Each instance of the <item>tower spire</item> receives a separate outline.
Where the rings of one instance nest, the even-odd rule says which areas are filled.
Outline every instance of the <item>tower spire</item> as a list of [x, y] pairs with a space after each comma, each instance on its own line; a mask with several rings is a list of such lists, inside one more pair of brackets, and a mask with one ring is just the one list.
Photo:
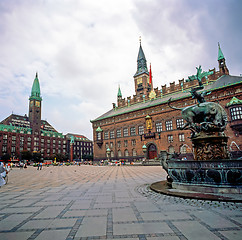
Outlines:
[[218, 41], [218, 49], [219, 47], [218, 52], [218, 61], [222, 59], [225, 59], [221, 49], [220, 47], [220, 43]]
[[31, 94], [30, 98], [33, 99], [35, 99], [41, 101], [42, 99], [40, 95], [41, 94], [40, 91], [40, 86], [38, 77], [38, 73], [36, 71], [36, 75], [32, 86]]
[[134, 77], [139, 75], [143, 73], [145, 73], [149, 74], [148, 72], [146, 60], [145, 55], [142, 48], [141, 41], [141, 36], [139, 39], [140, 43], [139, 52], [138, 51], [137, 66], [137, 70], [135, 75], [134, 76]]
[[221, 75], [229, 75], [229, 71], [226, 65], [225, 58], [220, 47], [219, 41], [218, 43], [218, 54], [219, 70]]
[[120, 98], [122, 98], [122, 93], [121, 92], [120, 85], [119, 85], [117, 97]]

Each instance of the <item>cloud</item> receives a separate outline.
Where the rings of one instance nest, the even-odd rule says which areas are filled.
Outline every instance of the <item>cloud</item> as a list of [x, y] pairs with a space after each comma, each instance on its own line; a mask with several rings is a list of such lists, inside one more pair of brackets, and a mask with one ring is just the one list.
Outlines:
[[0, 93], [1, 119], [7, 117], [12, 110], [16, 113], [23, 114], [28, 112], [28, 100], [36, 71], [38, 71], [43, 100], [42, 119], [46, 118], [58, 131], [66, 133], [70, 132], [83, 134], [92, 139], [92, 131], [90, 119], [94, 119], [112, 108], [112, 102], [116, 102], [118, 84], [120, 84], [123, 97], [131, 96], [135, 93], [133, 76], [136, 71], [136, 63], [139, 45], [138, 38], [142, 35], [142, 46], [147, 59], [147, 63], [151, 62], [154, 79], [154, 87], [160, 86], [194, 74], [196, 66], [201, 64], [204, 70], [210, 68], [217, 67], [217, 42], [221, 41], [221, 46], [231, 73], [237, 75], [241, 72], [241, 51], [240, 42], [242, 31], [240, 31], [241, 14], [241, 4], [236, 1], [221, 1], [161, 0], [115, 0], [101, 0], [97, 1], [83, 0], [50, 0], [22, 1], [11, 0], [0, 2]]

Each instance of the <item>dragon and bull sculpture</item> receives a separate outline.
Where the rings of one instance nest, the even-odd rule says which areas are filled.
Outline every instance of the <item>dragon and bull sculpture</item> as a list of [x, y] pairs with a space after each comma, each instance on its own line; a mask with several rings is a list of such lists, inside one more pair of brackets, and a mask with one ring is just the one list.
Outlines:
[[227, 115], [225, 111], [222, 106], [217, 103], [213, 102], [206, 102], [204, 97], [207, 93], [203, 92], [199, 93], [196, 91], [204, 89], [201, 79], [211, 74], [214, 72], [202, 72], [201, 65], [197, 70], [197, 74], [188, 78], [191, 79], [197, 79], [199, 83], [199, 86], [195, 88], [191, 88], [190, 92], [193, 98], [196, 98], [198, 103], [194, 105], [183, 108], [178, 108], [171, 105], [171, 97], [168, 101], [168, 104], [172, 109], [181, 110], [181, 113], [184, 120], [186, 120], [186, 124], [180, 128], [182, 130], [189, 129], [193, 132], [192, 137], [196, 136], [196, 134], [202, 132], [200, 131], [207, 132], [215, 132], [213, 131], [222, 132], [225, 130], [227, 123]]
[[190, 92], [193, 98], [197, 99], [197, 104], [181, 108], [171, 106], [171, 97], [168, 101], [168, 104], [172, 109], [181, 110], [181, 114], [186, 123], [180, 128], [181, 130], [190, 129], [191, 131], [191, 138], [193, 149], [194, 160], [184, 161], [180, 161], [177, 153], [171, 154], [165, 151], [161, 151], [159, 156], [161, 164], [168, 174], [167, 179], [168, 184], [180, 183], [207, 184], [241, 184], [242, 178], [242, 171], [238, 170], [239, 162], [231, 160], [229, 154], [227, 147], [228, 136], [227, 138], [224, 133], [227, 123], [227, 115], [222, 106], [215, 102], [206, 102], [205, 95], [211, 94], [205, 91], [199, 92], [197, 91], [204, 89], [202, 82], [202, 78], [212, 74], [214, 72], [202, 72], [201, 65], [197, 69], [197, 74], [189, 77], [187, 81], [198, 80], [199, 86], [190, 89]]

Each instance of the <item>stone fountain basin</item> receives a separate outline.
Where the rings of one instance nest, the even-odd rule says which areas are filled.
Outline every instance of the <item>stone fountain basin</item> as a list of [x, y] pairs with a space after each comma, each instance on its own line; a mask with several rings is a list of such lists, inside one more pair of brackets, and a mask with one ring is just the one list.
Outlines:
[[173, 179], [172, 186], [173, 189], [177, 189], [189, 191], [196, 191], [200, 192], [217, 193], [236, 194], [242, 193], [242, 160], [233, 160], [229, 159], [225, 160], [219, 160], [211, 160], [201, 161], [191, 160], [187, 161], [183, 160], [168, 160], [168, 172], [169, 176]]

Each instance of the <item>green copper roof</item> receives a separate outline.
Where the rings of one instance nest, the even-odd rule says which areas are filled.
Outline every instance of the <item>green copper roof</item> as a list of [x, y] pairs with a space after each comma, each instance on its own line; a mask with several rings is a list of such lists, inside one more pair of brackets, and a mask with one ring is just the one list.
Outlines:
[[218, 61], [225, 58], [224, 57], [224, 56], [220, 47], [220, 45], [218, 42], [218, 48], [219, 46], [218, 53]]
[[122, 99], [122, 95], [121, 90], [119, 85], [119, 87], [117, 97], [121, 97]]
[[102, 132], [103, 131], [100, 126], [96, 129], [96, 132]]
[[33, 83], [31, 93], [30, 99], [35, 99], [41, 101], [42, 99], [40, 95], [40, 86], [38, 78], [38, 74], [36, 72], [36, 76]]
[[145, 73], [149, 74], [147, 67], [146, 59], [142, 48], [141, 44], [140, 42], [140, 46], [137, 60], [137, 71], [135, 75], [133, 76], [141, 75], [139, 74]]
[[229, 103], [227, 103], [228, 108], [229, 106], [242, 104], [242, 100], [239, 99], [235, 97], [233, 97]]

